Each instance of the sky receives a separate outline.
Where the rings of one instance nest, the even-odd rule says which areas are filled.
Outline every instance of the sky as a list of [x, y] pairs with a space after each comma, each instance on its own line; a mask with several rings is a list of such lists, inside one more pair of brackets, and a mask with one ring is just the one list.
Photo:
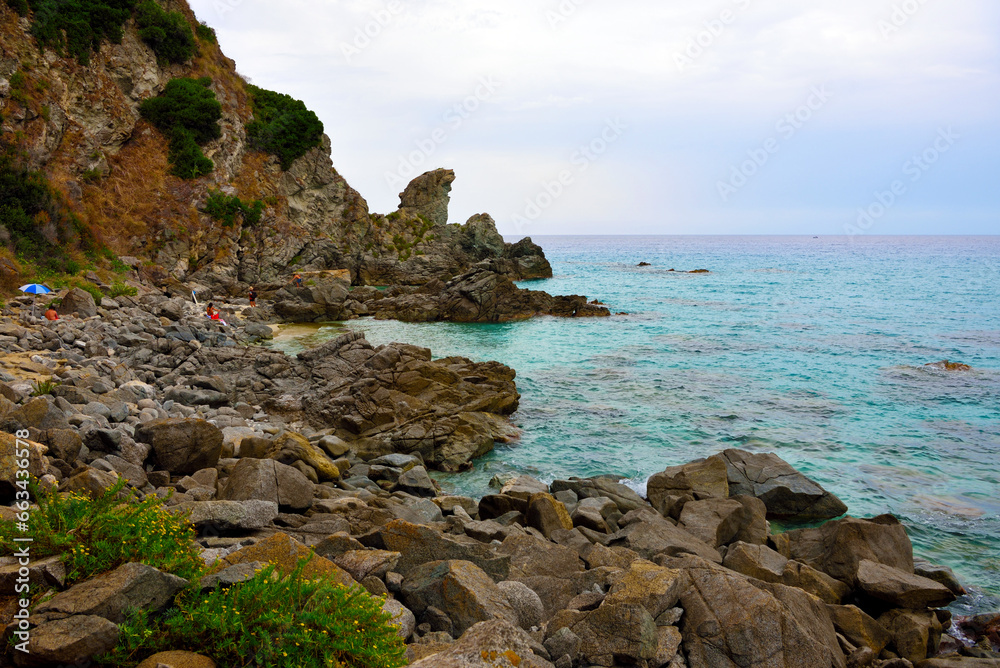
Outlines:
[[1000, 234], [1000, 4], [994, 0], [722, 0], [286, 0], [188, 0], [199, 19], [215, 28], [222, 48], [250, 82], [303, 100], [320, 117], [331, 140], [333, 165], [378, 213], [396, 210], [399, 194], [412, 177], [441, 166], [455, 170], [449, 222], [462, 223], [475, 213], [490, 213], [504, 235], [606, 234]]

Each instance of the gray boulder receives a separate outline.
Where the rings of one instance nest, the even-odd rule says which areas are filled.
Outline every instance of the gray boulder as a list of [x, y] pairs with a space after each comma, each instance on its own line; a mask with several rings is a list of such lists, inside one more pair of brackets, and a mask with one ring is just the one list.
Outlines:
[[260, 529], [266, 526], [279, 515], [279, 505], [273, 501], [250, 500], [238, 501], [215, 500], [213, 501], [187, 502], [170, 507], [169, 511], [181, 514], [190, 513], [189, 520], [198, 528], [211, 527], [219, 531], [247, 531]]
[[743, 494], [761, 499], [766, 505], [769, 518], [803, 521], [835, 518], [847, 512], [847, 506], [838, 498], [799, 472], [786, 462], [773, 453], [763, 453], [757, 454], [735, 449], [724, 450], [722, 456], [726, 462], [730, 495]]
[[68, 615], [93, 615], [101, 617], [117, 624], [124, 622], [128, 611], [138, 609], [157, 611], [164, 609], [173, 599], [174, 595], [187, 586], [188, 582], [180, 577], [164, 573], [148, 565], [139, 563], [127, 563], [110, 572], [78, 584], [39, 605], [35, 610], [36, 614], [47, 612], [64, 613]]
[[167, 470], [174, 474], [187, 475], [205, 468], [215, 468], [222, 454], [223, 434], [216, 426], [204, 420], [189, 418], [168, 418], [151, 421], [137, 426], [135, 430], [135, 439], [142, 443], [148, 443], [152, 448], [153, 457], [158, 468]]
[[461, 634], [478, 622], [499, 618], [515, 624], [519, 621], [517, 613], [504, 593], [484, 571], [469, 561], [451, 560], [430, 562], [414, 568], [405, 577], [402, 588], [402, 595], [406, 605], [418, 615], [431, 607], [444, 611], [452, 621], [456, 634]]
[[97, 315], [97, 305], [92, 295], [88, 292], [79, 288], [72, 288], [62, 299], [60, 307], [60, 312], [64, 315], [74, 314], [82, 318], [89, 318]]
[[859, 565], [857, 575], [858, 588], [869, 596], [886, 602], [895, 607], [918, 610], [945, 606], [955, 600], [955, 594], [945, 586], [927, 578], [905, 572], [893, 567], [867, 560], [862, 560]]
[[506, 666], [517, 666], [521, 668], [553, 668], [553, 664], [539, 657], [531, 651], [536, 643], [527, 633], [506, 620], [497, 619], [478, 623], [465, 632], [457, 642], [444, 646], [441, 651], [411, 664], [409, 668], [498, 668]]
[[242, 501], [251, 499], [274, 502], [281, 506], [303, 511], [313, 505], [314, 485], [305, 475], [295, 468], [269, 459], [256, 459], [248, 458], [239, 460], [231, 473], [225, 486], [219, 495], [220, 500]]
[[103, 617], [94, 615], [76, 615], [46, 622], [31, 630], [30, 645], [30, 655], [18, 651], [14, 652], [14, 661], [17, 666], [74, 665], [88, 665], [91, 657], [110, 651], [117, 644], [119, 636], [118, 626]]

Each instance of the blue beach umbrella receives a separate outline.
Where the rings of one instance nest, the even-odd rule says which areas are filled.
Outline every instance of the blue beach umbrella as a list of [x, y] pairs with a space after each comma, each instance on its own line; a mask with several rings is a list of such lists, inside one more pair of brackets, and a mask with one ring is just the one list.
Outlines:
[[[20, 287], [19, 290], [27, 294], [37, 295], [40, 294], [48, 294], [52, 292], [49, 288], [42, 284], [32, 283]], [[35, 305], [33, 300], [32, 309], [32, 316], [34, 316], [34, 309]]]

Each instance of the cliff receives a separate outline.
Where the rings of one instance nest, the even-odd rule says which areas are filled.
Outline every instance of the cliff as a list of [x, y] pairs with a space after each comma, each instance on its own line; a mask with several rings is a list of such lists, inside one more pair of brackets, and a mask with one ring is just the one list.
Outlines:
[[[21, 4], [22, 17], [15, 10], [19, 2], [0, 3], [0, 123], [4, 147], [15, 149], [21, 169], [41, 172], [74, 223], [63, 226], [82, 230], [118, 255], [143, 259], [149, 277], [169, 277], [217, 289], [283, 280], [292, 271], [347, 269], [354, 285], [423, 284], [434, 278], [448, 280], [483, 259], [511, 259], [512, 279], [548, 277], [552, 272], [540, 249], [529, 241], [506, 245], [488, 214], [475, 216], [464, 225], [447, 225], [448, 192], [455, 173], [440, 169], [417, 178], [401, 195], [401, 209], [386, 216], [370, 212], [366, 200], [333, 168], [329, 136], [321, 135], [317, 144], [292, 161], [260, 150], [249, 129], [256, 116], [254, 90], [237, 72], [235, 63], [221, 52], [210, 29], [199, 25], [185, 0], [162, 0], [154, 11], [176, 12], [193, 36], [194, 56], [169, 59], [140, 24], [143, 3], [129, 14], [116, 44], [114, 30], [92, 50], [74, 51], [72, 38], [63, 51], [46, 39], [29, 7], [43, 6], [44, 0]], [[200, 147], [215, 169], [194, 179], [171, 174], [171, 138], [143, 117], [142, 103], [163, 93], [172, 79], [204, 79], [221, 108], [217, 136]], [[206, 213], [214, 196], [259, 206], [257, 214], [223, 218]], [[17, 245], [17, 230], [7, 229], [7, 265], [26, 258]], [[69, 235], [43, 230], [54, 247], [66, 247]], [[45, 223], [34, 213], [36, 227]]]

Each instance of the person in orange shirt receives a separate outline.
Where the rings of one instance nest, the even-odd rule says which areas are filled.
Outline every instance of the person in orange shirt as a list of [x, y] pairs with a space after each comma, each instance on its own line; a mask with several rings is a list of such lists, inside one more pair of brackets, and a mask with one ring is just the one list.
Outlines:
[[53, 305], [49, 305], [49, 306], [45, 313], [45, 318], [49, 321], [54, 321], [59, 320], [59, 316], [56, 310]]

